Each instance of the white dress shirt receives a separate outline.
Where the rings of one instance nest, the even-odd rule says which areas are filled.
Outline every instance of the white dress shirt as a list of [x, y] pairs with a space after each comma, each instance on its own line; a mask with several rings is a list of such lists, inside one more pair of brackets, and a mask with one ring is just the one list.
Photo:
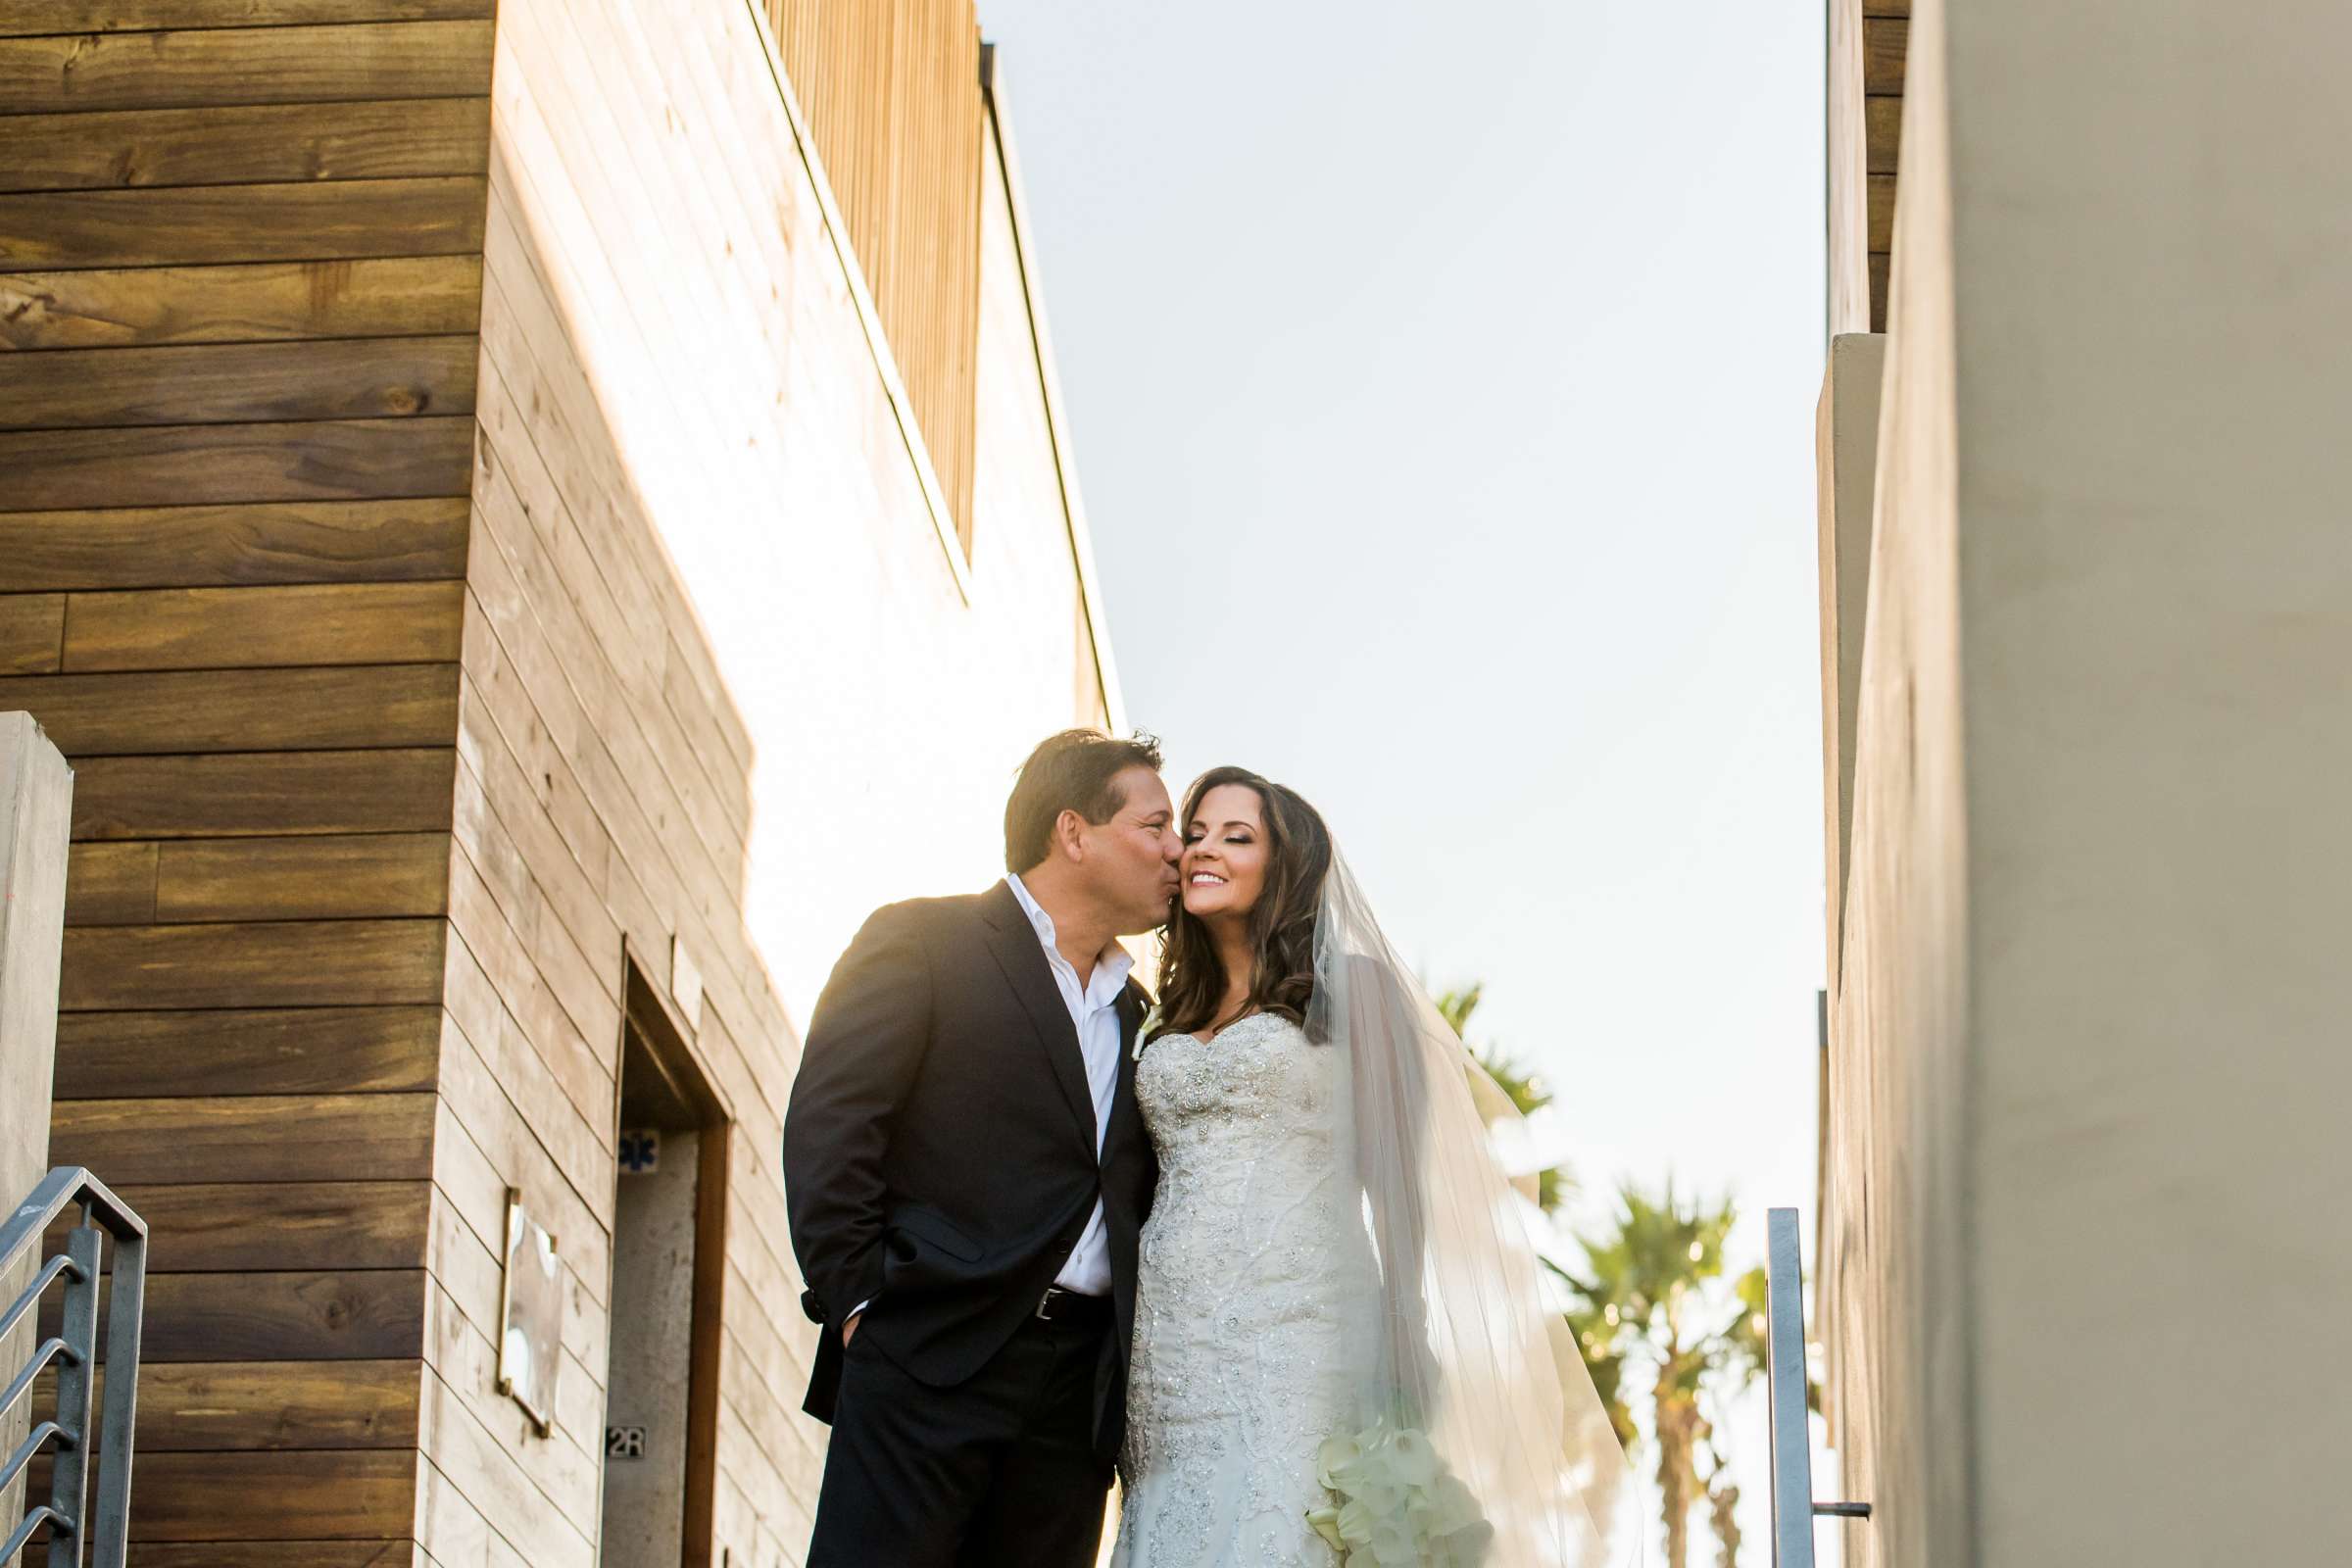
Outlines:
[[[1076, 1031], [1084, 1061], [1096, 1122], [1098, 1159], [1107, 1133], [1119, 1069], [1121, 1027], [1116, 1005], [1135, 960], [1114, 941], [1099, 958], [1087, 983], [1082, 986], [1074, 967], [1057, 948], [1054, 923], [1014, 873], [1004, 878], [1035, 931]], [[1112, 1288], [1105, 1209], [1099, 1197], [1085, 1229], [1054, 1283], [1062, 1289], [1090, 1296], [1108, 1296]]]

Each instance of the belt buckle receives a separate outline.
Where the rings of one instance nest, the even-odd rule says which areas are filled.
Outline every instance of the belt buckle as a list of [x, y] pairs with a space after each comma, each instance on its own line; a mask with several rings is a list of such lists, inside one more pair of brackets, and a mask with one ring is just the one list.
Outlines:
[[1042, 1297], [1033, 1314], [1037, 1320], [1049, 1322], [1054, 1321], [1050, 1308], [1057, 1292], [1054, 1288], [1050, 1287]]

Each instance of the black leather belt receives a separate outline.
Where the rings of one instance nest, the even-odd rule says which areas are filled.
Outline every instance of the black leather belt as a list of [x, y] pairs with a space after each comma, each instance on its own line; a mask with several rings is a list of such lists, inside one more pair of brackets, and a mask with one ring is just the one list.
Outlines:
[[1087, 1327], [1106, 1325], [1111, 1318], [1112, 1302], [1108, 1298], [1076, 1293], [1057, 1287], [1049, 1287], [1033, 1313], [1038, 1320], [1058, 1326]]

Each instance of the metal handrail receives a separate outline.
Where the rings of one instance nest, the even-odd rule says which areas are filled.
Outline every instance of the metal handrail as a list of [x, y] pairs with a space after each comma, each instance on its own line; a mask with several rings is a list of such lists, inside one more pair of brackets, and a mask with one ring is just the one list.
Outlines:
[[[90, 1568], [124, 1568], [147, 1251], [147, 1228], [140, 1216], [84, 1168], [53, 1168], [0, 1227], [0, 1277], [12, 1272], [67, 1209], [79, 1205], [80, 1221], [68, 1233], [65, 1251], [46, 1260], [33, 1281], [0, 1317], [2, 1339], [37, 1304], [50, 1285], [64, 1279], [62, 1324], [0, 1395], [2, 1416], [51, 1363], [57, 1367], [56, 1416], [35, 1426], [0, 1471], [3, 1488], [46, 1446], [53, 1454], [48, 1499], [33, 1503], [0, 1545], [0, 1568], [8, 1568], [41, 1525], [50, 1527], [46, 1568], [82, 1568], [87, 1544]], [[92, 1455], [89, 1444], [98, 1345], [98, 1311], [102, 1250], [110, 1232], [114, 1250], [105, 1394], [95, 1500], [86, 1513]]]
[[5, 1339], [24, 1314], [33, 1308], [50, 1284], [60, 1276], [74, 1271], [74, 1264], [69, 1256], [60, 1254], [50, 1258], [31, 1284], [22, 1293], [5, 1314], [0, 1314], [0, 1339]]
[[4, 1417], [31, 1387], [37, 1376], [53, 1362], [60, 1362], [68, 1369], [79, 1366], [82, 1357], [61, 1337], [51, 1337], [40, 1345], [29, 1361], [0, 1395], [0, 1417]]
[[59, 1438], [61, 1446], [72, 1445], [72, 1437], [55, 1419], [38, 1423], [5, 1462], [0, 1464], [0, 1487], [4, 1487], [28, 1465], [31, 1459], [52, 1436]]
[[45, 1504], [33, 1507], [4, 1544], [0, 1544], [0, 1563], [9, 1562], [42, 1524], [49, 1523], [71, 1531], [72, 1521], [53, 1507]]
[[1773, 1558], [1776, 1568], [1815, 1568], [1813, 1526], [1816, 1515], [1870, 1519], [1870, 1503], [1816, 1501], [1812, 1493], [1807, 1364], [1804, 1345], [1801, 1255], [1797, 1209], [1785, 1207], [1768, 1210], [1767, 1262], [1767, 1383], [1769, 1407]]

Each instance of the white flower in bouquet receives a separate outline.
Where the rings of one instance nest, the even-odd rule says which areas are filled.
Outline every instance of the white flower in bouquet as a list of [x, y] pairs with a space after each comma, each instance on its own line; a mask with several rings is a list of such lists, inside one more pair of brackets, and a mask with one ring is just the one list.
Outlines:
[[1390, 1474], [1408, 1488], [1426, 1490], [1439, 1479], [1440, 1467], [1434, 1447], [1425, 1435], [1414, 1429], [1404, 1428], [1394, 1433], [1382, 1451]]
[[1385, 1520], [1376, 1526], [1367, 1547], [1350, 1553], [1347, 1561], [1354, 1568], [1425, 1568], [1427, 1548], [1415, 1541], [1409, 1527], [1399, 1520]]
[[1438, 1477], [1429, 1493], [1433, 1518], [1429, 1533], [1434, 1537], [1451, 1535], [1484, 1523], [1476, 1499], [1469, 1490], [1457, 1477], [1448, 1474]]
[[1342, 1556], [1346, 1568], [1479, 1568], [1494, 1536], [1469, 1489], [1447, 1470], [1425, 1431], [1383, 1419], [1355, 1434], [1334, 1437], [1321, 1445], [1316, 1455], [1317, 1478], [1334, 1501], [1305, 1515], [1310, 1528]]
[[1336, 1490], [1339, 1484], [1336, 1477], [1343, 1472], [1351, 1473], [1363, 1454], [1360, 1446], [1352, 1438], [1335, 1437], [1325, 1441], [1318, 1449], [1317, 1482], [1327, 1490]]

